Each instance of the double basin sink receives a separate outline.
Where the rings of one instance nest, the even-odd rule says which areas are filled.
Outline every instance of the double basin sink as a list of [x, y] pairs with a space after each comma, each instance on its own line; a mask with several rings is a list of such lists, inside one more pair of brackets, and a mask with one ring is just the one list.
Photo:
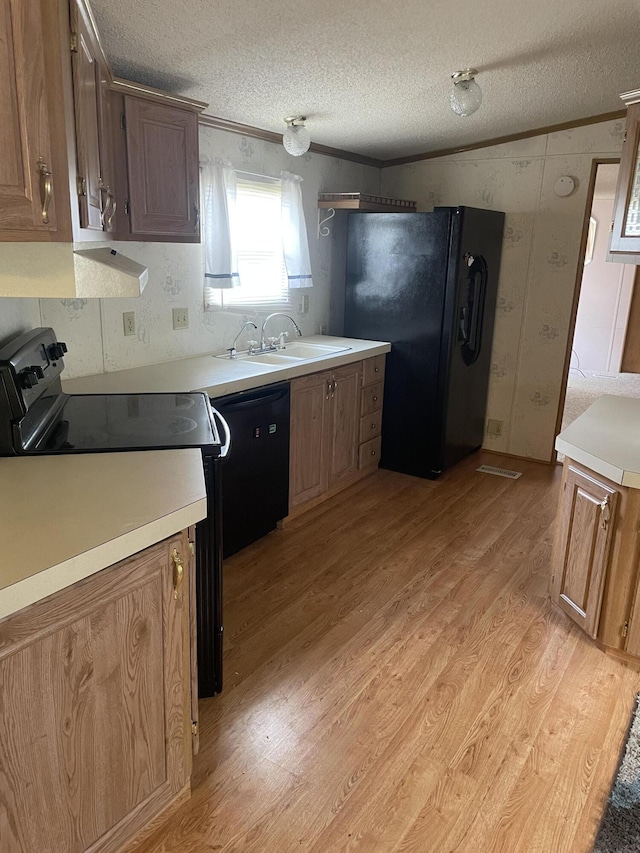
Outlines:
[[[344, 347], [295, 341], [276, 351], [260, 352], [253, 354], [247, 353], [239, 353], [234, 360], [245, 361], [268, 366], [285, 366], [333, 355], [342, 352], [350, 351], [351, 347]], [[214, 356], [217, 358], [229, 360], [228, 354]]]

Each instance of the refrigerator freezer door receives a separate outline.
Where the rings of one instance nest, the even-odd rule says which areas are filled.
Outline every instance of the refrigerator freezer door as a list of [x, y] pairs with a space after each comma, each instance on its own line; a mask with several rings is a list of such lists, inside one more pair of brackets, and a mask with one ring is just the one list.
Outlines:
[[442, 431], [437, 409], [443, 318], [448, 267], [450, 214], [448, 210], [436, 213], [398, 214], [353, 214], [349, 216], [345, 318], [345, 334], [354, 337], [391, 341], [392, 349], [387, 358], [383, 415], [381, 465], [394, 470], [426, 477], [433, 476], [433, 468], [438, 465], [438, 446]]

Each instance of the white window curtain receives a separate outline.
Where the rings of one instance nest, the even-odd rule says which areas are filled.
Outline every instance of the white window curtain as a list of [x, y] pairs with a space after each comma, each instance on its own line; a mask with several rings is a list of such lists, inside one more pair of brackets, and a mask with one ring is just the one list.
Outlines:
[[288, 172], [281, 172], [282, 205], [282, 236], [284, 256], [289, 289], [313, 287], [308, 242], [308, 238], [302, 202], [301, 184], [303, 179], [299, 176]]
[[236, 197], [236, 174], [231, 162], [218, 158], [214, 158], [201, 163], [201, 177], [205, 273], [204, 290], [205, 309], [217, 304], [216, 290], [239, 286], [239, 279], [234, 236], [234, 224]]

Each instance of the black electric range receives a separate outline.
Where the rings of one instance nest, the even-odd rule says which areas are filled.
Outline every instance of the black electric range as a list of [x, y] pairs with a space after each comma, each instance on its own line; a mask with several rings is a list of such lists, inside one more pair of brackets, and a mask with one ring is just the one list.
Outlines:
[[[63, 392], [61, 383], [66, 345], [58, 341], [52, 328], [38, 328], [22, 335], [0, 349], [0, 456], [92, 453], [197, 448], [201, 450], [207, 491], [207, 518], [196, 525], [196, 569], [199, 689], [200, 696], [210, 696], [222, 690], [222, 514], [219, 460], [227, 455], [231, 438], [225, 419], [212, 407], [205, 393], [165, 393], [68, 395]], [[220, 436], [218, 423], [224, 433], [224, 442]]]

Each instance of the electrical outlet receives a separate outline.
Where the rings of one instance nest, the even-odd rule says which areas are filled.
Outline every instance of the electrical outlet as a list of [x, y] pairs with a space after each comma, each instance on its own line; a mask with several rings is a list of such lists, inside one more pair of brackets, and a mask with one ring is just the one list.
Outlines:
[[486, 428], [487, 435], [495, 437], [499, 437], [502, 435], [503, 425], [504, 421], [497, 419], [489, 418], [487, 422], [487, 430]]
[[300, 298], [299, 313], [304, 314], [308, 313], [309, 309], [309, 294], [301, 294]]
[[123, 312], [123, 318], [124, 336], [134, 336], [136, 332], [135, 311], [129, 311], [127, 312]]
[[188, 316], [188, 308], [173, 308], [173, 330], [181, 329], [187, 329], [189, 325]]

